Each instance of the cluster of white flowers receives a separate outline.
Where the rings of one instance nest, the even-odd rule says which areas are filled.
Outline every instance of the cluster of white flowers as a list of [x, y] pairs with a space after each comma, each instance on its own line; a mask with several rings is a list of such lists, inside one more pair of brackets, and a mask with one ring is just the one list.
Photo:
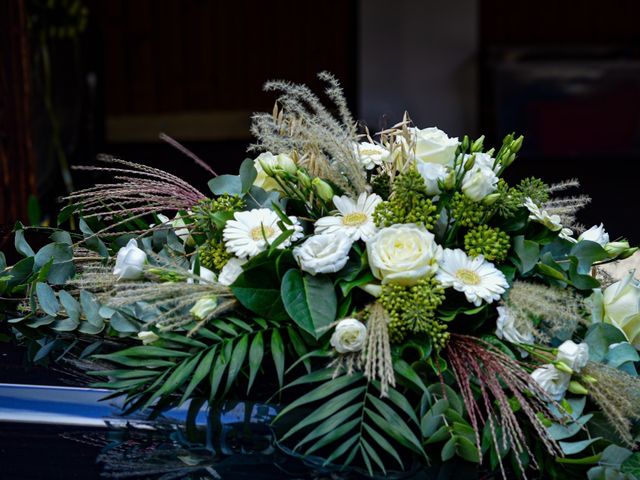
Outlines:
[[589, 346], [585, 343], [576, 344], [572, 340], [568, 340], [561, 344], [558, 348], [555, 362], [543, 365], [543, 366], [534, 370], [531, 374], [532, 379], [554, 400], [560, 401], [571, 384], [571, 377], [573, 372], [580, 372], [587, 364], [589, 360]]
[[561, 231], [563, 228], [560, 217], [559, 215], [551, 215], [546, 210], [542, 209], [530, 198], [525, 198], [524, 206], [530, 211], [529, 219], [543, 225], [552, 231]]

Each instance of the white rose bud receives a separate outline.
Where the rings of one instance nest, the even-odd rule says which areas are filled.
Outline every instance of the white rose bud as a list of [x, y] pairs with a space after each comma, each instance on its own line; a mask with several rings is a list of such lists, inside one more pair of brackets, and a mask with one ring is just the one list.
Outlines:
[[206, 320], [209, 316], [213, 314], [218, 304], [217, 297], [213, 296], [199, 299], [190, 310], [190, 312], [196, 319], [201, 321]]
[[130, 239], [126, 246], [121, 248], [118, 252], [114, 269], [113, 274], [117, 276], [119, 280], [135, 280], [141, 278], [143, 275], [143, 269], [147, 259], [146, 253], [138, 247], [135, 239]]
[[147, 345], [159, 340], [160, 337], [158, 335], [151, 331], [140, 331], [137, 335], [140, 340], [142, 341], [143, 345]]
[[425, 182], [426, 190], [428, 195], [437, 195], [441, 192], [439, 186], [439, 182], [445, 182], [449, 173], [449, 169], [441, 164], [431, 163], [417, 163], [417, 169]]
[[279, 191], [281, 190], [279, 185], [271, 176], [273, 173], [273, 169], [277, 167], [278, 159], [270, 152], [264, 152], [257, 157], [254, 161], [254, 167], [257, 171], [257, 175], [254, 181], [254, 185], [263, 189], [266, 191], [270, 191], [274, 190]]
[[455, 158], [455, 152], [460, 142], [457, 137], [451, 138], [444, 132], [435, 127], [431, 127], [425, 129], [409, 128], [409, 132], [411, 136], [410, 144], [402, 137], [398, 137], [399, 141], [405, 144], [405, 148], [410, 148], [409, 152], [409, 158], [418, 164], [422, 162], [427, 163], [435, 163], [448, 166], [452, 166]]
[[320, 273], [335, 273], [342, 269], [346, 264], [348, 260], [351, 247], [353, 242], [348, 236], [339, 232], [335, 234], [324, 234], [314, 235], [307, 239], [304, 243], [293, 250], [293, 255], [303, 271], [307, 272], [313, 275]]
[[461, 188], [464, 194], [473, 201], [478, 202], [482, 200], [497, 189], [498, 178], [491, 168], [475, 165], [471, 170], [465, 173]]
[[627, 258], [634, 254], [638, 249], [637, 247], [631, 248], [628, 241], [622, 241], [610, 242], [605, 245], [604, 248], [608, 255], [612, 258], [617, 258], [620, 260]]
[[568, 387], [571, 380], [571, 375], [561, 371], [551, 364], [547, 364], [535, 370], [531, 374], [532, 379], [555, 401], [560, 401], [563, 397]]
[[342, 354], [352, 352], [358, 352], [363, 348], [366, 337], [367, 330], [365, 325], [356, 319], [344, 319], [339, 321], [331, 337], [330, 342], [337, 352]]
[[556, 360], [562, 362], [575, 372], [578, 372], [585, 367], [589, 359], [589, 346], [585, 343], [576, 344], [571, 340], [567, 340], [558, 347], [558, 352]]
[[599, 226], [595, 225], [578, 236], [578, 241], [591, 241], [599, 244], [604, 247], [609, 241], [609, 237], [608, 233], [604, 229], [602, 222]]
[[278, 168], [292, 175], [296, 174], [298, 168], [295, 162], [289, 155], [280, 153], [276, 157], [276, 164]]
[[382, 229], [367, 241], [367, 251], [371, 270], [374, 276], [381, 280], [383, 284], [390, 283], [395, 283], [403, 285], [413, 285], [426, 276], [435, 274], [438, 268], [438, 261], [442, 258], [443, 252], [442, 247], [435, 243], [434, 235], [426, 230], [423, 225], [407, 224], [400, 224]]
[[218, 279], [218, 283], [223, 284], [221, 285], [229, 286], [234, 283], [239, 276], [243, 273], [243, 265], [248, 261], [245, 259], [240, 259], [235, 257], [230, 259], [229, 259], [220, 272]]
[[334, 192], [332, 188], [329, 184], [318, 177], [315, 177], [311, 183], [316, 193], [320, 198], [326, 202], [330, 202], [333, 198]]

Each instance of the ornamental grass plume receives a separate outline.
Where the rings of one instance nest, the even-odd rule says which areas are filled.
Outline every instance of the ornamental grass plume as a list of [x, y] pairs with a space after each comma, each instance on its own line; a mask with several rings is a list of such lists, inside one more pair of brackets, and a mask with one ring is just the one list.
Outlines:
[[[549, 405], [559, 406], [532, 378], [528, 371], [517, 361], [509, 357], [495, 347], [478, 338], [459, 334], [452, 334], [444, 352], [458, 384], [463, 401], [476, 437], [476, 447], [481, 458], [481, 430], [488, 421], [493, 445], [498, 455], [502, 476], [506, 478], [504, 467], [500, 458], [500, 440], [504, 449], [512, 448], [520, 470], [524, 474], [524, 467], [520, 459], [523, 453], [528, 454], [535, 468], [537, 465], [518, 417], [511, 404], [512, 397], [518, 402], [520, 409], [540, 438], [548, 453], [552, 455], [562, 455], [562, 451], [556, 441], [549, 437], [540, 417], [554, 418]], [[474, 391], [478, 387], [480, 391], [480, 397], [476, 399]], [[502, 433], [502, 439], [497, 438], [499, 429]]]
[[363, 350], [362, 349], [361, 359], [364, 366], [364, 375], [370, 380], [380, 380], [380, 387], [381, 397], [387, 397], [389, 386], [395, 387], [395, 378], [392, 359], [388, 328], [388, 323], [390, 319], [388, 314], [378, 301], [369, 308], [367, 324], [367, 334]]
[[570, 337], [579, 324], [585, 322], [583, 314], [585, 307], [583, 298], [570, 290], [539, 284], [521, 281], [515, 281], [509, 291], [507, 299], [501, 302], [507, 307], [511, 316], [521, 325], [530, 324], [535, 321], [539, 322], [534, 327], [534, 335], [541, 341], [547, 342], [554, 336]]
[[614, 429], [624, 443], [632, 449], [637, 445], [631, 431], [632, 422], [640, 419], [640, 379], [615, 368], [610, 367], [598, 362], [589, 362], [581, 372], [582, 376], [589, 376], [596, 380], [588, 384], [588, 394], [598, 405], [605, 415], [609, 423]]
[[[264, 91], [280, 91], [273, 113], [257, 113], [253, 115], [251, 131], [258, 141], [249, 150], [266, 150], [276, 152], [298, 152], [301, 156], [299, 163], [308, 170], [311, 175], [324, 178], [332, 182], [350, 196], [354, 198], [369, 189], [364, 168], [359, 161], [353, 146], [357, 139], [356, 124], [347, 106], [346, 100], [338, 81], [330, 73], [322, 72], [317, 76], [328, 84], [325, 92], [337, 107], [338, 117], [334, 116], [321, 102], [317, 96], [306, 86], [279, 80], [270, 81], [265, 84]], [[282, 108], [278, 110], [278, 103]]]
[[[552, 198], [542, 205], [542, 209], [546, 210], [549, 215], [558, 215], [563, 226], [572, 228], [580, 232], [585, 228], [576, 223], [576, 215], [579, 210], [583, 208], [591, 202], [591, 198], [587, 195], [572, 196], [559, 198]], [[548, 192], [553, 196], [555, 193], [564, 191], [570, 188], [576, 188], [580, 186], [578, 179], [572, 179], [553, 184], [549, 187]]]
[[102, 184], [75, 192], [64, 198], [73, 205], [81, 207], [84, 218], [99, 217], [104, 219], [117, 221], [91, 236], [116, 235], [110, 231], [127, 222], [154, 213], [166, 211], [180, 211], [187, 210], [206, 198], [199, 190], [174, 175], [152, 167], [119, 159], [108, 155], [99, 155], [98, 160], [109, 165], [105, 167], [91, 166], [76, 166], [75, 169], [113, 174], [114, 183]]

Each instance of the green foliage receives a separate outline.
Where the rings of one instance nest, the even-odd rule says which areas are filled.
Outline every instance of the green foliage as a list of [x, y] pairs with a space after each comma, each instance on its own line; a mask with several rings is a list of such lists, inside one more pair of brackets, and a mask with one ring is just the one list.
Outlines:
[[301, 378], [296, 383], [311, 382], [320, 384], [283, 409], [275, 420], [276, 426], [287, 424], [289, 428], [279, 441], [294, 445], [292, 449], [306, 456], [313, 454], [325, 458], [324, 465], [339, 464], [345, 467], [363, 465], [369, 475], [380, 472], [386, 475], [392, 467], [404, 470], [408, 454], [425, 462], [426, 456], [419, 439], [417, 418], [411, 404], [400, 391], [390, 388], [388, 398], [379, 398], [380, 387], [377, 382], [369, 382], [359, 373], [331, 378], [331, 371], [318, 371]]

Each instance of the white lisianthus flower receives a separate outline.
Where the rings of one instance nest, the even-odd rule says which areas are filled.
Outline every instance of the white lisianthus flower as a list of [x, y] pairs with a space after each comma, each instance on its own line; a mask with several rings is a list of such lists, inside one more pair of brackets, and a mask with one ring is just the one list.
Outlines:
[[578, 236], [578, 241], [583, 241], [585, 240], [594, 242], [599, 244], [603, 247], [609, 243], [609, 234], [605, 230], [602, 223], [598, 226], [595, 225]]
[[545, 210], [539, 208], [531, 198], [526, 198], [524, 205], [530, 212], [529, 219], [545, 226], [552, 231], [561, 231], [563, 227], [559, 215], [551, 215]]
[[558, 237], [573, 243], [577, 243], [578, 240], [572, 237], [574, 233], [571, 229], [564, 227], [560, 230]]
[[[473, 154], [475, 163], [475, 167], [476, 166], [483, 168], [487, 168], [497, 174], [500, 168], [500, 164], [495, 163], [495, 159], [486, 153], [479, 152]], [[464, 154], [464, 159], [465, 161], [473, 155], [468, 154]]]
[[218, 279], [218, 283], [227, 286], [233, 284], [243, 271], [243, 265], [248, 261], [245, 259], [241, 259], [234, 257], [229, 259], [220, 272]]
[[380, 145], [368, 142], [354, 143], [354, 151], [360, 162], [367, 170], [371, 170], [378, 166], [379, 166], [390, 160], [390, 153], [388, 149]]
[[461, 189], [467, 197], [476, 202], [480, 201], [490, 194], [496, 191], [499, 179], [491, 168], [475, 164], [473, 168], [465, 173], [462, 183]]
[[[223, 237], [227, 251], [234, 254], [240, 258], [248, 258], [253, 257], [268, 249], [270, 244], [278, 238], [282, 231], [278, 225], [280, 218], [274, 211], [266, 208], [260, 208], [248, 211], [234, 212], [234, 220], [228, 220], [223, 231]], [[276, 248], [284, 249], [303, 236], [303, 230], [296, 216], [289, 217], [293, 225], [284, 225], [288, 229], [295, 232], [280, 244]]]
[[218, 301], [216, 296], [212, 296], [199, 299], [190, 310], [190, 313], [198, 320], [205, 320], [214, 313], [218, 305]]
[[409, 159], [418, 164], [422, 162], [427, 163], [436, 163], [452, 167], [455, 156], [455, 152], [460, 142], [457, 137], [451, 138], [443, 131], [435, 127], [425, 128], [426, 129], [408, 128], [411, 138], [408, 144], [404, 137], [398, 137], [398, 140], [408, 149]]
[[334, 234], [340, 232], [345, 234], [354, 241], [361, 240], [366, 241], [377, 232], [377, 228], [374, 222], [373, 216], [376, 206], [383, 200], [378, 194], [369, 194], [362, 192], [356, 201], [346, 196], [333, 196], [333, 202], [340, 215], [322, 217], [315, 222], [315, 233], [320, 234], [324, 233], [329, 234]]
[[571, 380], [571, 375], [565, 372], [560, 371], [552, 364], [547, 364], [534, 370], [531, 374], [532, 379], [554, 400], [558, 401], [562, 400]]
[[279, 170], [285, 171], [295, 176], [297, 169], [295, 161], [289, 155], [283, 154], [274, 155], [270, 152], [264, 152], [257, 157], [254, 161], [254, 167], [258, 173], [253, 184], [267, 191], [275, 190], [280, 191], [281, 189], [279, 185], [268, 173], [275, 172]]
[[489, 303], [499, 300], [501, 296], [509, 287], [508, 283], [503, 273], [480, 255], [474, 258], [467, 256], [465, 252], [459, 249], [444, 249], [443, 257], [435, 277], [446, 287], [452, 287], [456, 290], [465, 294], [467, 300], [475, 305], [480, 306], [483, 300]]
[[367, 250], [370, 267], [374, 276], [381, 280], [383, 284], [390, 283], [405, 285], [413, 285], [423, 278], [434, 274], [438, 268], [438, 262], [442, 255], [442, 247], [436, 244], [434, 235], [425, 229], [423, 225], [409, 224], [399, 224], [382, 229], [367, 242]]
[[125, 247], [119, 249], [116, 259], [116, 263], [113, 272], [118, 278], [118, 280], [133, 280], [140, 279], [143, 275], [143, 269], [148, 257], [145, 252], [137, 246], [137, 241], [131, 238]]
[[293, 250], [293, 255], [303, 271], [307, 272], [313, 275], [320, 273], [335, 273], [342, 269], [347, 263], [349, 256], [349, 252], [353, 242], [346, 234], [339, 232], [335, 234], [322, 234], [311, 236], [304, 243]]
[[630, 271], [623, 279], [609, 286], [603, 291], [595, 290], [591, 298], [592, 303], [594, 306], [594, 320], [612, 324], [623, 332], [627, 339], [635, 348], [640, 350], [640, 282], [634, 278], [634, 271]]
[[147, 345], [159, 340], [160, 337], [158, 335], [151, 331], [140, 331], [137, 335], [138, 339], [142, 341], [143, 345]]
[[340, 320], [336, 326], [335, 330], [331, 337], [330, 342], [337, 352], [342, 354], [361, 351], [365, 342], [367, 330], [365, 325], [361, 322], [355, 319], [350, 318], [346, 319]]
[[[515, 316], [511, 314], [511, 313], [507, 307], [497, 307], [498, 317], [496, 324], [496, 336], [501, 339], [517, 344], [534, 344], [533, 325], [529, 322], [518, 322]], [[527, 354], [523, 352], [524, 356]]]
[[[217, 279], [215, 273], [209, 269], [201, 265], [200, 264], [199, 271], [199, 280], [195, 280], [199, 283], [209, 283], [207, 284], [215, 283]], [[188, 278], [186, 282], [190, 284], [194, 283], [194, 278]], [[190, 273], [195, 274], [195, 264], [190, 269]]]
[[438, 182], [444, 182], [451, 171], [443, 165], [435, 163], [417, 163], [417, 169], [425, 182], [426, 190], [428, 195], [437, 195], [441, 193]]
[[561, 361], [574, 371], [578, 372], [585, 367], [589, 360], [589, 347], [587, 343], [583, 342], [579, 344], [574, 343], [572, 340], [567, 340], [558, 347], [558, 353], [556, 359], [557, 361]]

